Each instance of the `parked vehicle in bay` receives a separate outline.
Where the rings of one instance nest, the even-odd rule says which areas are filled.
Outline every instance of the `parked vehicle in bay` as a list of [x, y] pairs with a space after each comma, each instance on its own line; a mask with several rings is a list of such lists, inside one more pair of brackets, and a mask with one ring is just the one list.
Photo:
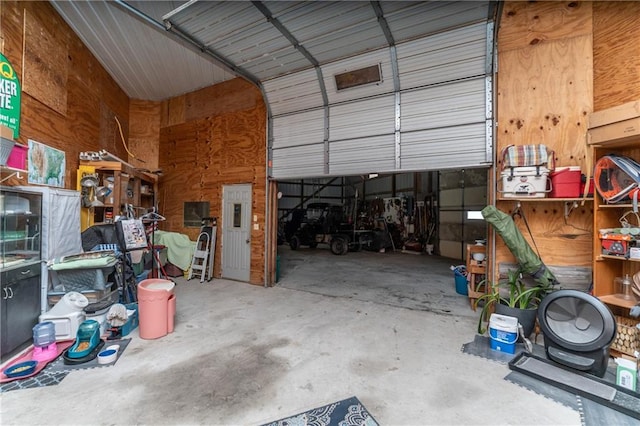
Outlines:
[[289, 240], [289, 244], [292, 250], [296, 250], [303, 246], [314, 248], [321, 244], [328, 244], [332, 253], [338, 255], [344, 255], [350, 251], [357, 251], [363, 249], [376, 249], [384, 238], [375, 230], [368, 230], [356, 229], [355, 225], [349, 221], [345, 214], [342, 206], [325, 203], [310, 203], [306, 209], [304, 217], [300, 225]]

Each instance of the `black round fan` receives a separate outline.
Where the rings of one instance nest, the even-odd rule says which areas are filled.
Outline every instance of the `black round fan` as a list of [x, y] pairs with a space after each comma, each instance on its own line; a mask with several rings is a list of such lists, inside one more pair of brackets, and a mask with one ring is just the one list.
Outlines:
[[558, 290], [544, 297], [538, 309], [538, 318], [541, 329], [544, 335], [545, 348], [548, 358], [558, 363], [582, 371], [603, 377], [606, 371], [609, 357], [609, 347], [616, 335], [616, 325], [615, 318], [607, 306], [595, 297], [577, 290]]

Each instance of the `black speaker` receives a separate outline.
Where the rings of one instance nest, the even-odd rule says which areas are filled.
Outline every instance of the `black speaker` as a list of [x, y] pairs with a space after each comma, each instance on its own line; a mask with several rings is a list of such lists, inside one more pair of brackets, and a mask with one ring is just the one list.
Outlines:
[[544, 335], [545, 348], [548, 358], [560, 364], [601, 377], [605, 374], [609, 358], [609, 346], [615, 337], [616, 331], [615, 317], [607, 306], [598, 299], [586, 293], [575, 290], [559, 290], [546, 295], [543, 299], [538, 310], [538, 319], [540, 327]]

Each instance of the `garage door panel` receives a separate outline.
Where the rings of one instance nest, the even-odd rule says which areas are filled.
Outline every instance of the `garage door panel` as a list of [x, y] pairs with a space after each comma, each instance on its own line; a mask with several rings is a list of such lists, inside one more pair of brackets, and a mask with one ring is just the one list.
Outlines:
[[[322, 70], [329, 101], [330, 104], [334, 104], [393, 92], [394, 88], [390, 54], [388, 49], [383, 49], [335, 62], [322, 66]], [[380, 63], [382, 81], [379, 83], [373, 83], [342, 90], [338, 91], [336, 86], [335, 75], [372, 66]]]
[[485, 79], [473, 79], [446, 85], [426, 88], [402, 93], [402, 103], [401, 128], [403, 132], [442, 127], [484, 122], [486, 113], [484, 104], [485, 96]]
[[313, 145], [290, 147], [273, 150], [272, 162], [274, 171], [273, 177], [281, 179], [284, 178], [294, 178], [308, 176], [320, 176], [324, 174], [324, 166], [323, 162], [324, 156], [324, 144], [313, 144]]
[[435, 84], [485, 74], [486, 62], [486, 23], [481, 23], [397, 45], [398, 64], [401, 88], [404, 90], [421, 86]]
[[[367, 173], [396, 173], [420, 170], [434, 170], [484, 167], [489, 165], [491, 144], [487, 142], [487, 86], [487, 22], [483, 21], [416, 39], [400, 42], [393, 48], [380, 49], [320, 65], [327, 98], [327, 109], [318, 107], [315, 100], [320, 93], [315, 90], [317, 75], [315, 70], [307, 70], [264, 83], [268, 98], [276, 103], [272, 129], [272, 176], [310, 177], [352, 175]], [[337, 91], [334, 78], [337, 73], [351, 71], [380, 63], [383, 75], [383, 82]], [[392, 63], [396, 57], [400, 87], [393, 86]], [[316, 144], [318, 149], [287, 150]], [[328, 136], [328, 153], [323, 150]], [[314, 161], [305, 157], [317, 155]]]
[[395, 118], [394, 95], [341, 104], [330, 107], [330, 124], [329, 137], [331, 141], [393, 133], [395, 128]]
[[485, 163], [485, 125], [482, 123], [463, 126], [451, 127], [420, 131], [402, 134], [401, 141], [401, 170], [423, 170], [428, 169], [433, 170], [472, 167]]
[[329, 166], [330, 174], [335, 175], [349, 175], [376, 171], [393, 170], [395, 166], [394, 154], [395, 150], [394, 136], [391, 135], [373, 137], [334, 142], [329, 142]]
[[323, 107], [323, 101], [320, 86], [317, 78], [317, 74], [314, 68], [274, 79], [265, 81], [263, 84], [272, 115], [277, 116], [279, 115], [312, 108]]
[[321, 109], [318, 109], [273, 118], [273, 148], [279, 148], [310, 144], [311, 143], [321, 143], [324, 139], [324, 111]]

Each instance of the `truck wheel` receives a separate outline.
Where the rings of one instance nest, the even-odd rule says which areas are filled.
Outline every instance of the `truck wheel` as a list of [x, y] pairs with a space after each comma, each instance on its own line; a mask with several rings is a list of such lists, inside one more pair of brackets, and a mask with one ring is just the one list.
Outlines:
[[349, 249], [347, 241], [344, 238], [340, 237], [336, 237], [331, 240], [330, 247], [331, 252], [336, 255], [343, 255], [347, 254]]
[[298, 237], [297, 236], [293, 236], [291, 239], [291, 241], [289, 243], [291, 249], [293, 250], [297, 250], [300, 246], [300, 241]]

